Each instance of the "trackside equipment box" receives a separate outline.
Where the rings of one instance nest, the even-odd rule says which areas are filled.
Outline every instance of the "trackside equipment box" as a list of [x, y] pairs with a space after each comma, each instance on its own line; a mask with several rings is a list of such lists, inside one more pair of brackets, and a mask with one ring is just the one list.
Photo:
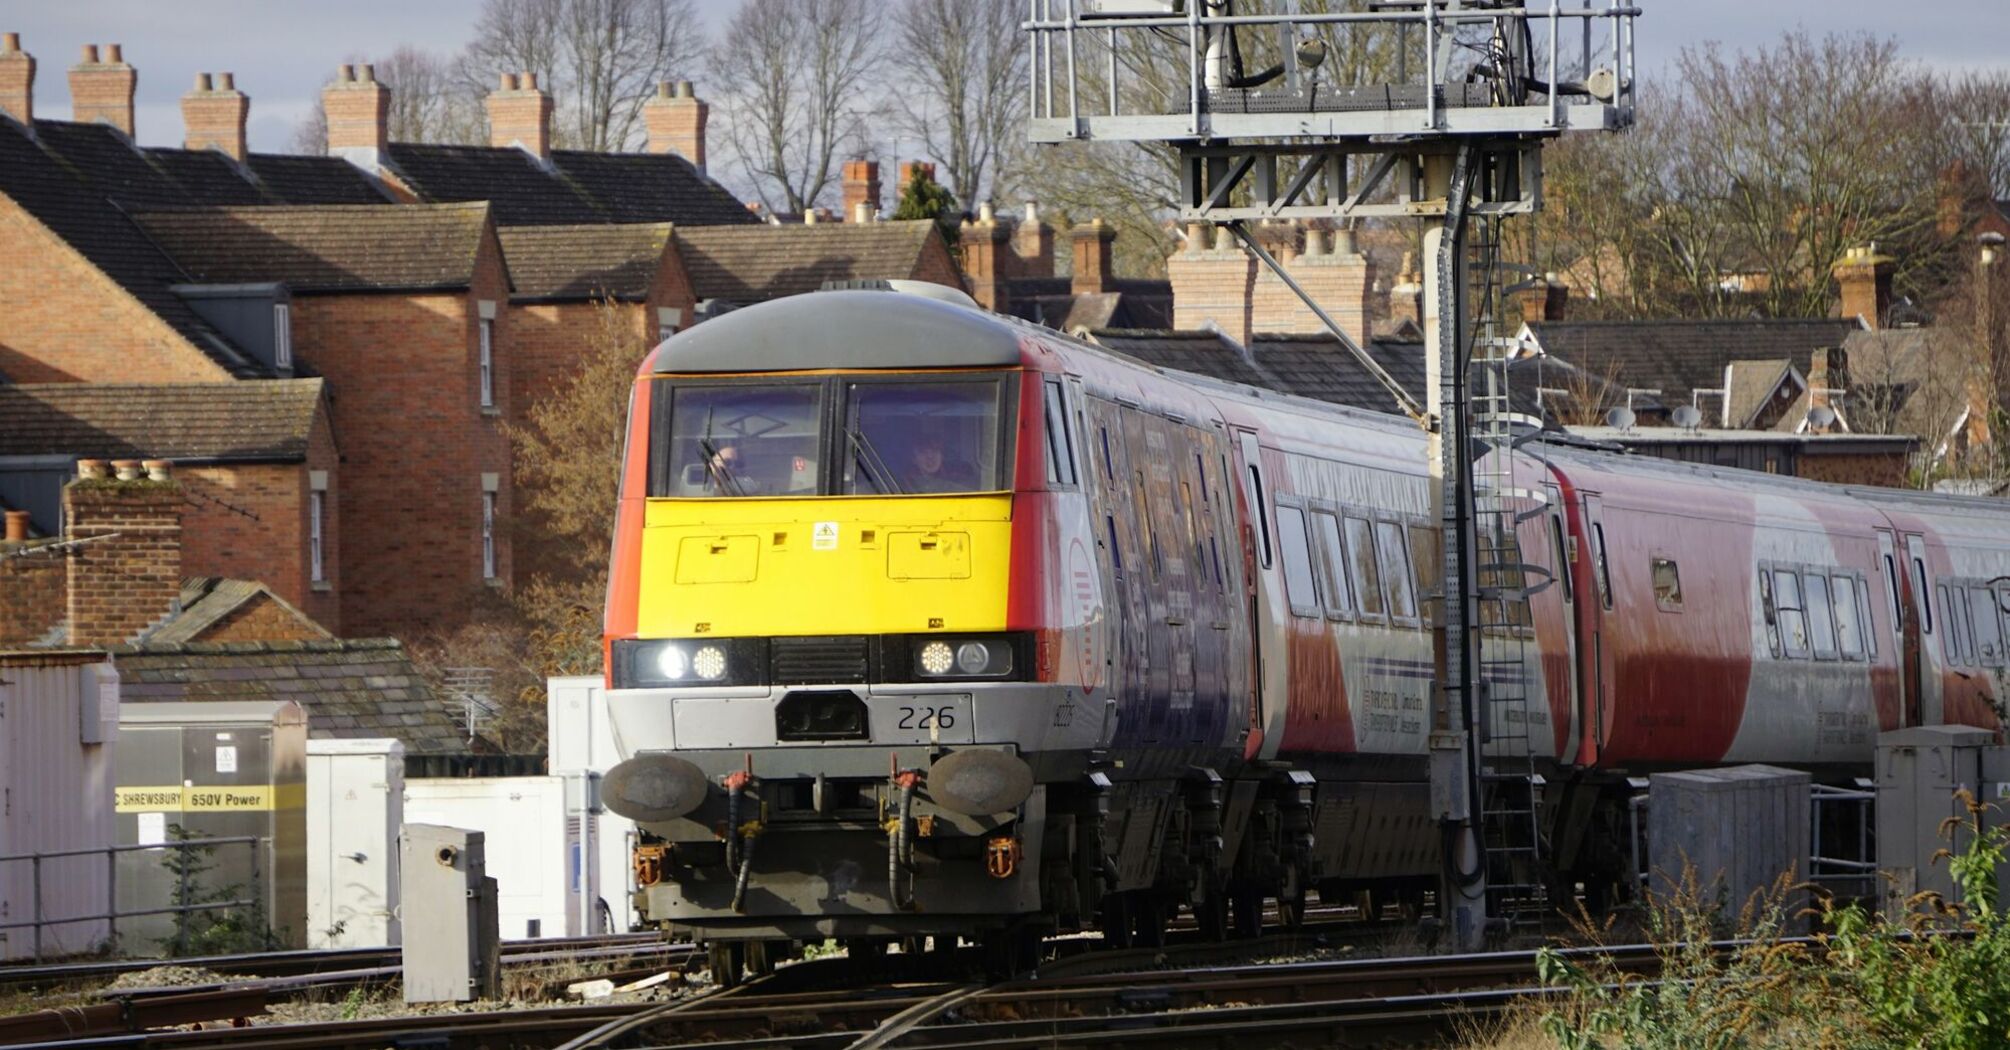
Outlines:
[[[1958, 726], [1922, 726], [1881, 734], [1878, 739], [1876, 777], [1876, 834], [1886, 914], [1897, 921], [1907, 912], [1907, 901], [1919, 892], [1936, 892], [1950, 902], [1959, 900], [1946, 859], [1933, 860], [1941, 848], [1959, 853], [1971, 845], [1972, 835], [1960, 829], [1950, 836], [1940, 830], [1949, 817], [1968, 822], [1971, 816], [1955, 793], [1966, 789], [1984, 807], [1978, 822], [1985, 829], [2010, 823], [2010, 747], [1998, 746], [1991, 731]], [[2010, 864], [1998, 869], [1998, 908], [2010, 897]]]

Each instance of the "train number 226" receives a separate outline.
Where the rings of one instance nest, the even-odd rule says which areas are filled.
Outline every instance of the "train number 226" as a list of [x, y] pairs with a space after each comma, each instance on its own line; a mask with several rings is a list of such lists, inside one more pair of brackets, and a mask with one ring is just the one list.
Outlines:
[[956, 721], [956, 708], [952, 706], [943, 707], [901, 707], [898, 728], [918, 730], [954, 728]]

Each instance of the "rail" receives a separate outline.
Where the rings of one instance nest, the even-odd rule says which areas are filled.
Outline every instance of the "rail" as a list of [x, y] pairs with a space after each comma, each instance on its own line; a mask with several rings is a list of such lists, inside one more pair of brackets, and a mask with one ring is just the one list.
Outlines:
[[[1282, 11], [1234, 15], [1232, 0], [1027, 0], [1029, 128], [1033, 141], [1118, 140], [1167, 142], [1311, 135], [1352, 136], [1430, 132], [1498, 135], [1630, 126], [1635, 102], [1636, 61], [1633, 22], [1642, 8], [1617, 2], [1490, 4], [1456, 0], [1378, 0], [1366, 10], [1308, 13], [1287, 0]], [[1380, 53], [1377, 68], [1339, 72], [1322, 85], [1319, 72], [1327, 59]], [[1238, 32], [1248, 30], [1253, 50], [1275, 65], [1256, 73], [1244, 74]], [[1362, 81], [1392, 73], [1388, 83]]]
[[[119, 919], [167, 914], [181, 915], [261, 906], [262, 900], [255, 892], [251, 897], [212, 901], [192, 901], [193, 886], [189, 850], [245, 845], [250, 862], [250, 885], [258, 885], [260, 852], [267, 839], [259, 836], [232, 836], [200, 839], [178, 839], [152, 844], [117, 845], [84, 849], [41, 851], [0, 855], [0, 865], [25, 862], [31, 866], [30, 918], [0, 922], [0, 933], [18, 929], [33, 929], [33, 962], [42, 962], [45, 950], [45, 933], [49, 928], [104, 922], [109, 936], [115, 940]], [[43, 887], [45, 862], [101, 855], [105, 861], [105, 907], [103, 911], [52, 917], [43, 914]], [[181, 861], [174, 866], [176, 874], [175, 904], [160, 907], [123, 910], [118, 907], [118, 857], [124, 853], [179, 850]], [[177, 922], [177, 953], [186, 952], [188, 945], [188, 923]]]

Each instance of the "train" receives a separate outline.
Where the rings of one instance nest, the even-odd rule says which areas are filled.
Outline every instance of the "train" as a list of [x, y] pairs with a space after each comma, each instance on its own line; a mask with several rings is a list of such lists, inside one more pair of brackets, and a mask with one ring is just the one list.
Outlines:
[[[863, 955], [897, 942], [974, 940], [1001, 966], [1021, 965], [1053, 931], [1098, 930], [1114, 944], [1156, 944], [1182, 909], [1211, 936], [1253, 935], [1270, 913], [1294, 922], [1311, 894], [1415, 912], [1448, 876], [1447, 832], [1429, 791], [1441, 548], [1422, 430], [1411, 421], [1155, 367], [1059, 333], [935, 295], [831, 289], [722, 314], [662, 342], [641, 365], [631, 396], [604, 625], [609, 716], [622, 760], [603, 781], [604, 804], [642, 827], [635, 866], [640, 912], [703, 942], [726, 980], [829, 938]], [[2001, 500], [1843, 487], [1540, 442], [1486, 453], [1523, 503], [1508, 537], [1518, 605], [1478, 625], [1492, 645], [1485, 678], [1523, 696], [1517, 727], [1486, 745], [1528, 765], [1548, 878], [1590, 898], [1626, 891], [1628, 779], [1653, 771], [1760, 761], [1844, 778], [1868, 772], [1877, 733], [1925, 723], [2001, 727], [2010, 621], [2010, 505]]]

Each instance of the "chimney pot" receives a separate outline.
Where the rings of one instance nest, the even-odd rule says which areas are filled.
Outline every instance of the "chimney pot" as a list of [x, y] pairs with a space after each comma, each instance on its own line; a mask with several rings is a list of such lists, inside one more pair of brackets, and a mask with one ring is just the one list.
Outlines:
[[343, 82], [354, 82], [355, 78], [355, 67], [351, 64], [344, 64], [339, 67], [339, 80]]
[[123, 61], [122, 50], [122, 44], [115, 43], [105, 45], [105, 61], [109, 63], [119, 63]]
[[655, 97], [660, 98], [667, 98], [672, 97], [672, 84], [668, 81], [659, 81], [656, 87]]
[[991, 201], [980, 202], [977, 221], [981, 224], [992, 225], [996, 224], [996, 214]]
[[95, 64], [99, 62], [99, 50], [97, 45], [93, 44], [87, 44], [82, 46], [82, 55], [81, 62], [88, 64]]
[[5, 541], [13, 543], [21, 543], [29, 539], [30, 523], [29, 511], [21, 510], [7, 510], [5, 514]]
[[0, 35], [0, 53], [17, 53], [21, 50], [20, 45], [20, 34], [16, 32], [7, 32]]
[[872, 217], [870, 206], [865, 201], [858, 201], [853, 204], [850, 221], [854, 223], [866, 223], [871, 221]]
[[517, 90], [517, 74], [505, 72], [499, 75], [499, 86], [498, 90], [505, 91]]
[[118, 459], [111, 462], [116, 478], [123, 481], [138, 480], [142, 471], [140, 460], [124, 459]]
[[537, 90], [539, 86], [538, 79], [538, 74], [534, 72], [524, 72], [521, 76], [521, 85], [524, 90]]
[[695, 89], [692, 81], [688, 80], [681, 80], [676, 82], [676, 96], [682, 98], [695, 98]]
[[194, 90], [200, 92], [207, 92], [212, 90], [212, 78], [210, 73], [196, 73], [194, 83]]
[[235, 90], [234, 77], [234, 72], [223, 72], [219, 74], [219, 90], [230, 91]]
[[359, 81], [366, 83], [375, 83], [374, 68], [374, 64], [363, 64], [357, 67], [357, 73]]
[[107, 460], [93, 458], [83, 458], [77, 462], [79, 480], [100, 480], [108, 477]]
[[171, 479], [171, 473], [172, 461], [159, 459], [142, 460], [141, 464], [149, 481], [164, 482]]

